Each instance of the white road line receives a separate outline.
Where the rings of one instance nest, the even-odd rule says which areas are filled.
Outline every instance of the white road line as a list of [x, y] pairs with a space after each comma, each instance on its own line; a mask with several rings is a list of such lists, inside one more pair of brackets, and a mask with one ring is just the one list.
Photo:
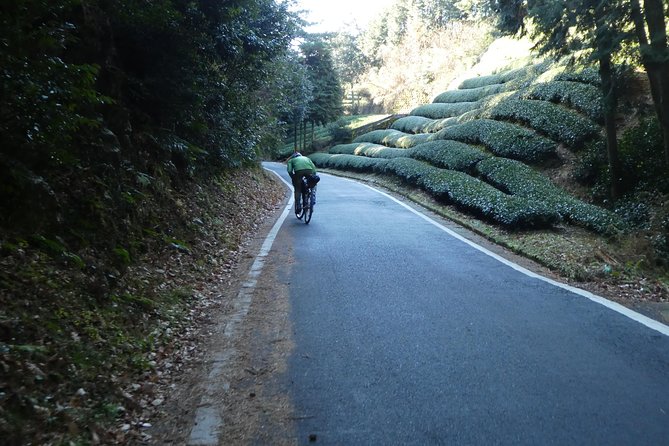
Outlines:
[[[226, 392], [230, 387], [226, 379], [226, 368], [237, 352], [233, 346], [221, 352], [217, 353], [211, 363], [211, 368], [206, 384], [205, 391], [195, 414], [195, 421], [188, 440], [188, 445], [195, 446], [215, 446], [220, 444], [218, 437], [224, 422], [220, 412], [220, 402], [213, 397], [221, 388]], [[226, 324], [223, 332], [226, 337], [231, 338], [235, 336], [249, 310], [256, 284], [264, 266], [265, 260], [269, 253], [280, 228], [290, 212], [294, 200], [292, 192], [287, 205], [267, 236], [247, 275], [247, 279], [243, 284], [236, 298], [232, 303], [235, 310]], [[275, 173], [284, 183], [288, 184], [285, 180]]]
[[436, 221], [388, 194], [366, 184], [349, 179], [370, 189], [390, 199], [457, 239], [506, 265], [530, 277], [535, 278], [564, 289], [587, 298], [648, 327], [664, 335], [669, 336], [669, 326], [645, 316], [617, 303], [592, 293], [551, 279], [540, 275], [502, 257], [471, 241], [442, 225]]

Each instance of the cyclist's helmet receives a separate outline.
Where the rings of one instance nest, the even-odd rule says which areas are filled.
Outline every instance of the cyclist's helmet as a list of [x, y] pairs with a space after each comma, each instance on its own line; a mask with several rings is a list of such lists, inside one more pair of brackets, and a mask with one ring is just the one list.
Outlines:
[[293, 158], [300, 156], [302, 156], [300, 152], [296, 152], [292, 154], [290, 158], [292, 159]]

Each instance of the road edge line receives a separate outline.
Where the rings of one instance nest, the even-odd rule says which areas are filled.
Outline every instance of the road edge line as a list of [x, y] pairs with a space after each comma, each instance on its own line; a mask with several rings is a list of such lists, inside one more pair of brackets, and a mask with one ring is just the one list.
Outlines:
[[560, 288], [582, 296], [594, 302], [604, 306], [637, 322], [664, 335], [669, 337], [669, 326], [643, 315], [620, 304], [585, 290], [560, 282], [554, 280], [529, 270], [483, 247], [457, 233], [417, 210], [396, 198], [374, 187], [364, 183], [350, 179], [346, 179], [362, 185], [388, 198], [404, 207], [453, 237], [465, 243], [500, 262], [530, 277], [538, 279]]

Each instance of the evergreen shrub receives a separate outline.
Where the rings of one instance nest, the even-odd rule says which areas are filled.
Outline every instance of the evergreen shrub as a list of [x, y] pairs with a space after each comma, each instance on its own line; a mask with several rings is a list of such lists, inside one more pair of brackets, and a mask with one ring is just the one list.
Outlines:
[[555, 156], [557, 143], [541, 136], [531, 130], [511, 123], [485, 119], [479, 119], [448, 127], [434, 134], [431, 139], [449, 139], [471, 144], [481, 144], [497, 156], [511, 158], [531, 163], [542, 161]]
[[478, 102], [462, 102], [458, 103], [433, 103], [427, 104], [417, 107], [410, 112], [410, 115], [415, 116], [420, 116], [433, 119], [441, 119], [458, 116], [475, 109], [479, 107]]
[[401, 148], [409, 148], [426, 141], [429, 138], [430, 134], [416, 134], [412, 135], [392, 129], [385, 130], [375, 130], [356, 137], [353, 142], [366, 142], [385, 145], [385, 146]]
[[322, 168], [330, 168], [340, 170], [347, 170], [359, 172], [365, 172], [369, 173], [381, 171], [387, 160], [380, 158], [372, 158], [368, 157], [344, 154], [334, 154], [316, 153], [309, 156], [316, 166]]
[[557, 211], [564, 220], [576, 223], [602, 234], [610, 234], [621, 227], [621, 222], [614, 214], [604, 209], [579, 200], [553, 184], [548, 178], [520, 162], [503, 158], [494, 157], [482, 161], [476, 165], [476, 169], [481, 177], [494, 186], [510, 194], [524, 198], [533, 203], [541, 203]]
[[491, 155], [476, 147], [456, 141], [448, 140], [438, 140], [417, 145], [412, 149], [411, 154], [412, 158], [428, 162], [440, 168], [466, 172], [471, 171], [478, 162], [491, 156]]
[[533, 85], [521, 93], [521, 99], [534, 99], [559, 103], [576, 110], [584, 114], [594, 121], [599, 123], [603, 123], [603, 110], [600, 89], [590, 84], [582, 83], [571, 81], [552, 81]]
[[601, 79], [597, 69], [588, 67], [589, 68], [582, 68], [574, 70], [565, 71], [555, 76], [554, 79], [556, 81], [569, 81], [583, 83], [592, 85], [598, 87], [601, 85]]
[[506, 194], [492, 186], [465, 173], [438, 168], [417, 160], [396, 158], [387, 162], [382, 171], [387, 174], [393, 174], [399, 177], [408, 184], [419, 186], [437, 198], [446, 202], [451, 203], [462, 209], [499, 224], [515, 229], [534, 227], [547, 227], [558, 221], [559, 217], [557, 213], [541, 203], [535, 203], [520, 197], [514, 197]]
[[495, 74], [468, 79], [464, 81], [460, 84], [459, 89], [471, 89], [494, 85], [495, 84], [503, 84], [513, 82], [512, 85], [505, 86], [504, 91], [514, 88], [521, 88], [528, 85], [542, 73], [549, 69], [551, 63], [547, 62], [542, 62], [537, 64], [524, 66], [516, 69], [508, 70]]
[[409, 157], [412, 149], [392, 148], [377, 144], [369, 143], [352, 143], [350, 144], [336, 145], [329, 149], [329, 154], [346, 154], [370, 157], [375, 158], [384, 158]]
[[426, 133], [425, 128], [429, 125], [433, 124], [436, 121], [433, 119], [420, 116], [405, 116], [394, 121], [390, 128], [396, 130], [406, 133], [416, 134], [417, 133]]
[[485, 112], [484, 116], [497, 120], [507, 120], [522, 123], [549, 137], [554, 140], [565, 144], [573, 149], [581, 148], [584, 143], [597, 137], [602, 130], [596, 123], [582, 115], [559, 105], [548, 102], [536, 100], [522, 100], [510, 99], [499, 104]]
[[480, 87], [467, 89], [449, 90], [438, 95], [433, 101], [433, 103], [448, 103], [471, 102], [476, 102], [488, 96], [505, 91], [506, 86], [503, 84], [493, 84]]

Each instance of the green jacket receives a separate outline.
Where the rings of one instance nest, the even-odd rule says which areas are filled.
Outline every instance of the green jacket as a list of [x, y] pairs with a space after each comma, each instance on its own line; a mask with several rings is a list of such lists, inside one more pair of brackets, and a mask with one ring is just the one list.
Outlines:
[[316, 168], [314, 164], [311, 159], [305, 156], [299, 155], [301, 156], [294, 157], [289, 160], [287, 164], [287, 169], [288, 173], [292, 176], [296, 172], [302, 170], [310, 170], [312, 174], [316, 174]]

